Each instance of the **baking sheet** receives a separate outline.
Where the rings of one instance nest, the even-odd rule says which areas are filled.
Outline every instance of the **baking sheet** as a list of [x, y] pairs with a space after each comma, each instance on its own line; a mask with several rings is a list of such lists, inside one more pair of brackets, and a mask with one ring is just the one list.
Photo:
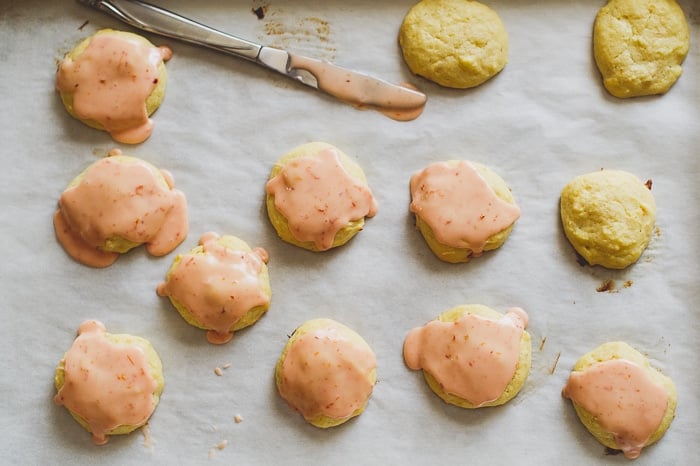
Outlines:
[[[635, 464], [692, 464], [698, 456], [699, 374], [696, 364], [700, 319], [697, 313], [699, 265], [700, 105], [698, 51], [700, 7], [695, 0], [681, 0], [691, 26], [691, 48], [682, 77], [666, 96], [621, 101], [603, 91], [591, 54], [591, 23], [602, 1], [519, 0], [487, 2], [502, 17], [510, 36], [509, 63], [500, 75], [473, 91], [448, 90], [410, 75], [400, 56], [396, 32], [412, 1], [359, 2], [244, 1], [164, 2], [160, 4], [217, 28], [258, 41], [329, 60], [397, 82], [410, 81], [430, 95], [424, 115], [412, 122], [395, 122], [375, 112], [356, 110], [243, 61], [148, 34], [149, 39], [173, 48], [166, 99], [154, 117], [155, 134], [142, 145], [124, 146], [68, 117], [54, 89], [55, 62], [78, 41], [102, 27], [129, 28], [106, 16], [73, 2], [9, 1], [0, 2], [1, 191], [4, 206], [0, 232], [2, 286], [0, 464], [316, 464], [628, 464], [623, 455], [610, 455], [582, 427], [561, 390], [576, 359], [602, 342], [621, 339], [640, 349], [677, 384], [679, 402], [676, 419], [661, 442], [645, 449]], [[72, 262], [53, 237], [52, 216], [60, 192], [78, 172], [115, 147], [169, 170], [189, 201], [191, 233], [185, 242], [166, 258], [152, 258], [140, 247], [101, 271]], [[529, 311], [533, 350], [533, 369], [523, 391], [504, 407], [468, 411], [447, 405], [429, 391], [420, 374], [404, 367], [401, 350], [406, 331], [461, 303], [482, 303], [501, 311], [514, 304]], [[53, 370], [84, 319], [100, 319], [111, 333], [131, 333], [150, 339], [163, 360], [167, 386], [145, 433], [113, 437], [105, 447], [94, 446], [87, 433], [53, 402]], [[319, 255], [282, 243], [266, 219], [263, 186], [273, 162], [291, 148], [316, 139], [336, 145], [360, 163], [379, 202], [378, 215], [346, 246]], [[430, 162], [463, 157], [487, 164], [508, 181], [523, 212], [505, 246], [468, 264], [449, 265], [434, 258], [415, 229], [408, 208], [410, 175]], [[211, 231], [238, 236], [269, 251], [273, 301], [267, 316], [223, 346], [208, 345], [203, 332], [187, 325], [170, 305], [154, 293], [175, 254], [193, 248], [201, 234]], [[331, 317], [363, 334], [378, 356], [378, 382], [364, 414], [339, 428], [321, 431], [307, 424], [277, 396], [272, 369], [290, 331], [313, 317]], [[658, 208], [657, 228], [649, 248], [636, 265], [619, 272], [579, 265], [558, 224], [558, 194], [571, 177], [603, 167], [627, 170], [652, 181]], [[616, 283], [614, 291], [596, 291], [607, 279]], [[251, 10], [265, 6], [261, 20]], [[214, 368], [231, 365], [218, 377]]]

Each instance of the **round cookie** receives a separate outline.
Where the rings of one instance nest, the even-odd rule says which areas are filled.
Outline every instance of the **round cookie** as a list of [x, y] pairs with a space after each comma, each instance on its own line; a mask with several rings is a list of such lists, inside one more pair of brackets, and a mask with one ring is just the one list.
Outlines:
[[196, 327], [207, 330], [207, 341], [216, 344], [222, 344], [231, 340], [234, 332], [254, 324], [269, 308], [271, 297], [269, 274], [266, 264], [269, 258], [267, 252], [261, 248], [251, 249], [246, 242], [236, 237], [228, 235], [222, 236], [209, 232], [200, 237], [199, 245], [186, 254], [178, 254], [167, 272], [165, 281], [157, 287], [158, 295], [167, 297], [187, 323]]
[[296, 329], [289, 339], [275, 367], [275, 380], [280, 396], [309, 423], [320, 428], [327, 428], [337, 426], [363, 413], [376, 381], [376, 358], [373, 351], [361, 336], [346, 326], [330, 319], [321, 318], [307, 321]]
[[571, 399], [578, 417], [590, 433], [601, 443], [611, 449], [622, 450], [626, 457], [633, 459], [640, 455], [642, 448], [658, 441], [668, 429], [675, 415], [678, 395], [671, 379], [652, 367], [645, 356], [624, 342], [608, 342], [581, 357], [577, 362], [563, 391], [563, 396]]
[[462, 0], [422, 0], [411, 8], [400, 25], [399, 42], [405, 61], [412, 72], [446, 87], [463, 89], [478, 86], [493, 77], [503, 69], [508, 60], [508, 35], [504, 25], [496, 12], [487, 6], [476, 1]]
[[594, 24], [593, 37], [593, 48], [595, 60], [603, 79], [604, 86], [614, 97], [623, 98], [666, 93], [682, 74], [681, 66], [689, 50], [689, 27], [683, 11], [675, 0], [611, 0], [599, 10]]
[[416, 218], [416, 225], [432, 252], [441, 260], [452, 263], [467, 262], [473, 257], [479, 257], [483, 252], [496, 249], [503, 245], [520, 215], [520, 211], [507, 184], [500, 176], [482, 164], [461, 160], [450, 160], [432, 164], [412, 176], [410, 184], [411, 196], [410, 211], [414, 213]]
[[649, 186], [630, 173], [618, 170], [602, 170], [576, 177], [562, 189], [560, 201], [560, 212], [564, 233], [576, 251], [591, 265], [598, 265], [613, 269], [623, 269], [637, 261], [649, 243], [651, 238], [656, 216], [656, 205]]
[[54, 382], [57, 392], [54, 398], [56, 404], [63, 405], [80, 424], [91, 433], [93, 441], [100, 445], [106, 443], [110, 435], [127, 434], [146, 424], [157, 406], [164, 384], [161, 360], [151, 344], [145, 338], [124, 334], [109, 334], [102, 323], [93, 320], [84, 322], [80, 325], [77, 338], [61, 360], [55, 372]]
[[406, 364], [410, 369], [421, 370], [428, 385], [445, 402], [460, 407], [470, 409], [502, 405], [516, 396], [523, 386], [529, 374], [531, 366], [531, 337], [525, 329], [528, 321], [527, 315], [521, 308], [512, 308], [504, 315], [486, 306], [473, 304], [458, 306], [440, 314], [437, 319], [409, 332], [404, 343], [403, 353]]
[[341, 151], [332, 145], [321, 142], [313, 142], [296, 147], [284, 156], [273, 166], [266, 187], [266, 206], [269, 219], [282, 240], [311, 251], [323, 251], [343, 245], [363, 229], [366, 217], [375, 216], [377, 205], [361, 168]]
[[164, 62], [173, 55], [168, 47], [156, 47], [145, 38], [134, 33], [104, 29], [85, 39], [69, 52], [59, 64], [57, 74], [57, 87], [62, 101], [69, 114], [92, 128], [107, 131], [116, 141], [133, 144], [143, 142], [152, 133], [153, 123], [149, 118], [161, 104], [165, 93], [167, 74]]
[[148, 253], [157, 256], [162, 256], [172, 251], [184, 240], [188, 232], [187, 206], [184, 194], [175, 188], [171, 174], [137, 158], [123, 155], [116, 149], [107, 157], [94, 162], [73, 180], [59, 198], [58, 209], [54, 215], [54, 225], [57, 238], [68, 254], [80, 263], [95, 267], [105, 267], [111, 265], [121, 254], [145, 243]]

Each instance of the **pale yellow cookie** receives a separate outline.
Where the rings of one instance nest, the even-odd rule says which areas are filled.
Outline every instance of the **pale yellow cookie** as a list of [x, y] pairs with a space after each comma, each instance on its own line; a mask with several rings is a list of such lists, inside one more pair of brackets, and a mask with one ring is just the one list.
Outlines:
[[564, 187], [561, 193], [560, 212], [564, 233], [576, 251], [591, 265], [600, 265], [613, 269], [623, 269], [637, 261], [650, 242], [656, 217], [656, 205], [649, 186], [630, 173], [618, 170], [601, 170], [576, 177]]
[[298, 327], [290, 337], [275, 367], [275, 382], [281, 397], [309, 423], [320, 428], [336, 427], [359, 415], [364, 411], [376, 381], [376, 358], [373, 351], [362, 337], [350, 328], [331, 319], [321, 318], [310, 320]]
[[93, 441], [97, 444], [105, 444], [111, 435], [127, 434], [146, 424], [156, 407], [163, 389], [164, 381], [161, 360], [148, 340], [132, 335], [107, 333], [104, 325], [97, 321], [86, 321], [80, 325], [77, 337], [70, 350], [66, 352], [55, 371], [54, 382], [57, 392], [54, 400], [57, 404], [65, 406], [78, 423], [93, 434]]
[[[517, 327], [521, 329], [520, 337], [514, 344], [515, 367], [511, 377], [501, 392], [482, 402], [476, 403], [448, 390], [447, 385], [483, 396], [476, 387], [465, 387], [466, 380], [480, 379], [479, 384], [486, 385], [486, 380], [490, 380], [503, 374], [509, 375], [502, 354], [495, 349], [505, 349], [514, 342], [500, 342], [498, 329], [491, 333], [495, 340], [475, 342], [487, 333], [480, 334], [478, 328], [468, 324], [465, 328], [454, 326], [445, 326], [428, 337], [423, 333], [430, 324], [411, 330], [404, 343], [404, 358], [409, 368], [422, 370], [425, 379], [429, 386], [441, 399], [450, 404], [469, 409], [502, 405], [514, 398], [524, 386], [531, 368], [531, 337], [524, 328], [527, 324], [527, 314], [520, 308], [511, 308], [506, 316], [484, 305], [472, 304], [457, 306], [440, 314], [435, 322], [454, 323], [467, 316], [477, 316], [492, 322], [506, 322], [505, 327], [513, 331], [512, 335], [518, 335]], [[474, 348], [469, 349], [472, 343], [479, 348], [486, 347], [492, 350], [487, 354]], [[459, 372], [466, 378], [452, 380], [448, 379]], [[494, 368], [498, 367], [500, 372], [489, 373], [489, 366]], [[431, 373], [441, 367], [440, 373]], [[435, 361], [429, 361], [431, 357], [439, 358]], [[507, 330], [501, 329], [500, 334], [505, 334]], [[462, 339], [466, 346], [460, 346]]]
[[278, 160], [272, 168], [266, 188], [266, 204], [269, 220], [282, 240], [305, 249], [318, 252], [344, 245], [365, 227], [365, 218], [374, 216], [377, 206], [362, 168], [335, 146], [322, 142], [311, 142], [294, 148]]
[[593, 45], [595, 60], [602, 76], [604, 87], [614, 96], [622, 98], [666, 93], [682, 74], [681, 66], [689, 50], [689, 27], [683, 11], [675, 0], [610, 0], [599, 10], [594, 24]]
[[[644, 373], [666, 393], [667, 403], [660, 423], [643, 445], [648, 446], [658, 441], [666, 432], [675, 416], [675, 411], [677, 404], [677, 395], [675, 387], [671, 379], [650, 365], [648, 359], [641, 353], [624, 342], [617, 341], [603, 344], [581, 357], [574, 366], [572, 374], [581, 373], [606, 361], [621, 360], [629, 361], [642, 369]], [[609, 448], [618, 450], [622, 449], [629, 458], [635, 458], [640, 454], [641, 446], [634, 448], [630, 445], [620, 445], [613, 432], [608, 431], [601, 423], [596, 415], [585, 409], [574, 400], [573, 405], [580, 420], [591, 434], [601, 443]], [[634, 415], [630, 418], [633, 423], [635, 415], [643, 416], [646, 409], [643, 404], [633, 407], [641, 412], [630, 413]], [[631, 400], [626, 400], [623, 410], [632, 406]], [[564, 388], [564, 396], [571, 396], [567, 393], [568, 388]], [[652, 403], [648, 399], [641, 403]], [[611, 387], [612, 382], [608, 382]]]
[[[416, 225], [430, 249], [438, 258], [446, 262], [455, 263], [466, 262], [486, 251], [494, 250], [502, 246], [509, 236], [520, 213], [512, 193], [505, 180], [485, 165], [475, 162], [454, 160], [432, 164], [411, 176], [411, 199], [410, 210], [415, 214]], [[452, 235], [458, 235], [456, 242], [445, 237], [440, 240], [442, 230], [460, 228], [457, 219], [467, 221], [469, 216], [478, 214], [478, 217], [461, 226], [461, 231], [453, 231]], [[463, 183], [470, 186], [461, 186], [467, 191], [461, 192], [445, 184], [444, 180], [456, 180], [458, 175], [465, 178]], [[474, 187], [473, 180], [465, 177], [473, 170], [486, 185], [480, 188]], [[444, 165], [456, 176], [428, 172], [436, 165]], [[507, 222], [500, 228], [492, 229], [484, 238], [480, 232], [489, 232], [484, 228], [491, 228], [496, 218]], [[437, 207], [445, 212], [429, 221], [429, 214]], [[505, 203], [500, 207], [506, 209], [507, 213], [499, 213], [496, 206], [501, 202]], [[490, 196], [498, 198], [495, 204]], [[466, 199], [464, 195], [474, 195]]]
[[476, 1], [462, 0], [422, 0], [411, 8], [403, 20], [399, 33], [399, 41], [405, 61], [412, 72], [446, 87], [455, 88], [470, 88], [480, 85], [494, 76], [504, 68], [508, 59], [508, 35], [505, 27], [497, 13], [487, 6]]
[[246, 242], [234, 236], [228, 235], [221, 236], [210, 231], [200, 238], [199, 245], [185, 254], [177, 254], [166, 275], [165, 281], [157, 286], [157, 293], [161, 296], [167, 296], [173, 305], [187, 323], [201, 329], [207, 330], [207, 341], [216, 344], [222, 344], [231, 340], [234, 332], [254, 324], [269, 308], [272, 295], [267, 264], [268, 254], [263, 248], [251, 249]]

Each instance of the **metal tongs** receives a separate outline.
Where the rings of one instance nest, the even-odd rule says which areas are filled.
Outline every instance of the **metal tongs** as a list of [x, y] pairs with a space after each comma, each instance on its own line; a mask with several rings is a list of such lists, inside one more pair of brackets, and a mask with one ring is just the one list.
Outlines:
[[248, 60], [278, 72], [307, 86], [317, 89], [358, 107], [375, 108], [393, 118], [401, 120], [414, 119], [420, 114], [427, 99], [424, 94], [410, 87], [394, 84], [323, 61], [305, 57], [276, 48], [261, 45], [217, 30], [154, 5], [138, 0], [78, 0], [79, 2], [103, 11], [136, 28], [153, 33], [209, 48]]

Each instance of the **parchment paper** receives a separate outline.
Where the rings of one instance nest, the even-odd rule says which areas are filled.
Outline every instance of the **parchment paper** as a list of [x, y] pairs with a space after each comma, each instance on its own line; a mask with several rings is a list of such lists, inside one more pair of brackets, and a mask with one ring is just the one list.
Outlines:
[[[700, 5], [694, 0], [681, 1], [691, 26], [691, 50], [678, 83], [664, 96], [621, 101], [605, 93], [591, 54], [591, 25], [602, 0], [487, 1], [502, 17], [510, 36], [509, 63], [500, 75], [474, 90], [448, 90], [410, 75], [397, 44], [398, 28], [412, 1], [309, 2], [273, 0], [268, 2], [172, 1], [162, 5], [217, 28], [270, 45], [329, 60], [397, 82], [410, 81], [430, 95], [425, 113], [414, 122], [399, 123], [372, 111], [360, 111], [250, 64], [207, 50], [150, 35], [152, 42], [174, 49], [165, 101], [154, 116], [155, 134], [143, 144], [127, 147], [69, 117], [53, 87], [56, 62], [81, 39], [104, 27], [131, 29], [107, 16], [72, 2], [8, 1], [0, 2], [1, 192], [3, 203], [0, 242], [2, 279], [0, 464], [629, 464], [622, 455], [611, 455], [587, 433], [560, 392], [576, 359], [603, 342], [622, 339], [647, 354], [654, 365], [674, 379], [678, 390], [678, 414], [664, 439], [643, 451], [637, 465], [692, 465], [699, 456], [698, 290], [700, 145], [699, 36]], [[71, 260], [56, 241], [51, 220], [60, 193], [83, 168], [115, 147], [170, 171], [189, 201], [191, 233], [184, 243], [166, 258], [150, 258], [142, 247], [129, 253], [105, 270], [90, 269]], [[447, 405], [429, 391], [420, 373], [406, 369], [400, 352], [407, 331], [462, 303], [482, 303], [502, 312], [512, 305], [528, 310], [533, 344], [533, 368], [523, 391], [504, 407], [468, 411]], [[163, 361], [166, 386], [160, 403], [144, 432], [113, 438], [102, 448], [54, 401], [53, 371], [84, 319], [99, 319], [111, 333], [130, 333], [150, 339]], [[316, 140], [332, 143], [355, 159], [364, 169], [379, 204], [378, 214], [354, 240], [339, 249], [316, 255], [279, 241], [264, 211], [264, 184], [274, 161], [296, 145]], [[459, 157], [485, 163], [507, 180], [523, 212], [505, 246], [468, 264], [451, 265], [438, 261], [425, 245], [408, 210], [410, 175], [430, 162]], [[188, 325], [155, 291], [176, 253], [188, 251], [206, 231], [232, 234], [269, 251], [273, 301], [266, 316], [222, 347], [206, 343], [204, 332]], [[277, 396], [272, 370], [289, 334], [304, 320], [328, 316], [353, 327], [377, 352], [379, 380], [364, 414], [341, 427], [322, 431], [307, 424]], [[659, 215], [653, 241], [638, 263], [621, 272], [580, 265], [562, 233], [558, 215], [559, 190], [573, 177], [603, 167], [627, 170], [652, 183]], [[596, 291], [608, 279], [615, 283], [614, 291]], [[261, 20], [251, 10], [265, 6]], [[213, 370], [230, 363], [219, 377]]]

